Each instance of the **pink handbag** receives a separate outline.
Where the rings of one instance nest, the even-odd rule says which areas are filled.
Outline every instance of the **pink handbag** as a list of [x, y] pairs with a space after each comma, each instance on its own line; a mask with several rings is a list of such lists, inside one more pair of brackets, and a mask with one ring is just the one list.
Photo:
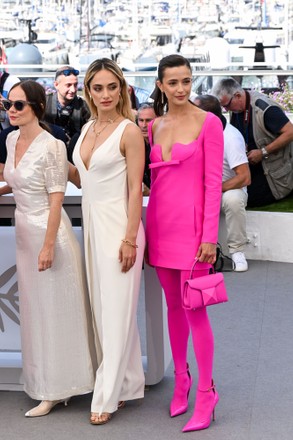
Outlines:
[[183, 306], [185, 309], [192, 310], [203, 307], [220, 303], [227, 302], [228, 298], [224, 280], [224, 277], [222, 273], [214, 273], [196, 278], [192, 278], [193, 272], [198, 259], [196, 258], [191, 270], [190, 275], [190, 279], [185, 281], [183, 293]]

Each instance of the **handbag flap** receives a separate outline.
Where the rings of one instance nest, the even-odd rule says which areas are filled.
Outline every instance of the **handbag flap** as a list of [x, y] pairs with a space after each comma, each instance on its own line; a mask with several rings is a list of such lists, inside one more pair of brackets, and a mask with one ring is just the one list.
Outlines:
[[213, 288], [222, 282], [223, 282], [224, 278], [223, 274], [221, 273], [214, 273], [216, 274], [212, 274], [203, 276], [189, 280], [187, 282], [192, 289], [197, 289], [204, 290], [208, 289]]
[[211, 305], [228, 301], [228, 298], [224, 280], [224, 275], [221, 273], [211, 273], [213, 274], [206, 275], [199, 277], [193, 278], [185, 281], [184, 286], [182, 301], [183, 303], [183, 307], [189, 310], [194, 310], [198, 308], [205, 307]]

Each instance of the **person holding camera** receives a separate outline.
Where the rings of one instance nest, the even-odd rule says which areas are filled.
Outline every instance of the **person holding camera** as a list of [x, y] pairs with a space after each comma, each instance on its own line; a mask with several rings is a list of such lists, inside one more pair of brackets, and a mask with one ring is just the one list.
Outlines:
[[211, 94], [217, 97], [221, 105], [225, 110], [230, 112], [230, 123], [241, 132], [245, 142], [251, 175], [251, 183], [248, 188], [247, 207], [259, 207], [271, 204], [288, 196], [293, 190], [293, 160], [292, 156], [293, 142], [293, 125], [279, 104], [266, 95], [255, 90], [246, 90], [232, 77], [220, 79], [213, 87]]
[[45, 121], [62, 127], [68, 139], [67, 146], [67, 152], [68, 160], [72, 162], [72, 154], [74, 146], [70, 140], [74, 137], [76, 141], [83, 125], [88, 121], [90, 114], [88, 107], [84, 99], [77, 95], [78, 87], [78, 79], [79, 71], [70, 66], [63, 66], [56, 71], [54, 85], [56, 93], [52, 92], [47, 95], [45, 117]]

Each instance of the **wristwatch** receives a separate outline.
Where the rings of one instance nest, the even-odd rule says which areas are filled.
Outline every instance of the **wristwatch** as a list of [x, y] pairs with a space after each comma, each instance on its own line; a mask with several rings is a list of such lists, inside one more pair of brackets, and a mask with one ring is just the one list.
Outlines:
[[261, 147], [262, 156], [265, 160], [266, 159], [269, 157], [269, 154], [265, 147], [263, 147], [262, 149]]

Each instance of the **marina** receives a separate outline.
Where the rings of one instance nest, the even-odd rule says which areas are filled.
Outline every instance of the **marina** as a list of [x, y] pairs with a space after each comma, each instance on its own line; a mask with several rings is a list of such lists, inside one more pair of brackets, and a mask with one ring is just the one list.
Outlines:
[[[236, 2], [232, 0], [209, 1], [205, 0], [174, 0], [166, 1], [144, 0], [119, 1], [111, 0], [40, 0], [34, 3], [27, 0], [3, 0], [0, 24], [0, 41], [3, 67], [8, 71], [22, 77], [29, 67], [23, 71], [23, 64], [32, 65], [31, 72], [53, 73], [58, 65], [71, 64], [83, 74], [88, 66], [94, 59], [105, 57], [115, 60], [130, 78], [132, 84], [151, 93], [154, 82], [147, 79], [147, 72], [155, 72], [158, 62], [163, 56], [173, 53], [179, 53], [189, 59], [193, 66], [194, 72], [202, 71], [207, 72], [222, 70], [228, 75], [234, 70], [239, 76], [239, 71], [258, 70], [278, 70], [291, 71], [293, 64], [293, 0], [243, 0]], [[265, 75], [261, 81], [250, 79], [247, 86], [258, 89], [279, 87], [277, 75]], [[206, 78], [195, 82], [194, 93], [208, 92], [212, 84]], [[26, 52], [27, 48], [22, 45], [26, 43], [37, 48], [40, 55], [33, 62], [29, 62]], [[130, 76], [144, 71], [144, 78], [140, 75]], [[289, 78], [289, 84], [292, 89], [292, 82]]]
[[[85, 70], [94, 59], [105, 57], [115, 60], [123, 70], [128, 83], [134, 86], [139, 103], [148, 101], [154, 86], [158, 61], [164, 56], [173, 53], [180, 53], [191, 61], [193, 72], [193, 94], [208, 93], [215, 81], [224, 76], [240, 77], [243, 88], [253, 88], [270, 93], [281, 90], [285, 83], [293, 94], [293, 0], [172, 0], [166, 1], [144, 0], [1, 0], [0, 37], [1, 68], [20, 78], [34, 78], [51, 91], [57, 66], [69, 64], [80, 71], [78, 93], [82, 93]], [[293, 360], [292, 341], [293, 333], [291, 312], [293, 251], [288, 244], [292, 239], [292, 213], [247, 211], [247, 223], [249, 271], [245, 273], [226, 272], [225, 276], [229, 297], [229, 303], [211, 309], [210, 314], [215, 334], [215, 381], [220, 397], [215, 420], [207, 430], [191, 434], [201, 439], [234, 440], [291, 440], [293, 431], [291, 370]], [[137, 439], [174, 440], [181, 436], [181, 428], [191, 415], [195, 386], [191, 389], [188, 414], [171, 419], [167, 411], [173, 390], [174, 375], [168, 338], [164, 298], [153, 269], [145, 264], [140, 291], [138, 320], [146, 382], [145, 399], [126, 403], [125, 408], [115, 414], [110, 424], [94, 428], [89, 422], [91, 394], [73, 397], [66, 408], [59, 405], [46, 417], [28, 419], [23, 416], [33, 401], [22, 391], [19, 315], [14, 299], [17, 292], [14, 249], [15, 243], [14, 226], [0, 228], [0, 386], [1, 436], [8, 440], [58, 439], [63, 440], [95, 439], [102, 435], [107, 440], [132, 440]], [[69, 189], [64, 202], [71, 219], [80, 219], [80, 190]], [[14, 210], [13, 196], [2, 196], [0, 200], [2, 218], [12, 218]], [[196, 384], [197, 372], [190, 340], [189, 345], [190, 369]], [[219, 241], [225, 243], [225, 228], [221, 218]], [[74, 231], [82, 244], [82, 227], [75, 227]], [[148, 202], [144, 197], [143, 216]]]

